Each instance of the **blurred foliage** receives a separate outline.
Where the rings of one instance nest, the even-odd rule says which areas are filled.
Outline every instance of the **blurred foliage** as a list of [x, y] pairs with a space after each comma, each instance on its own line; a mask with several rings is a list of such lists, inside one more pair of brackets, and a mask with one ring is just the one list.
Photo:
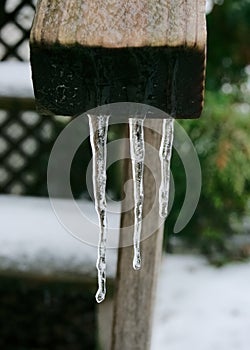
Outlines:
[[[236, 95], [207, 91], [203, 118], [196, 120], [189, 120], [180, 122], [190, 137], [196, 149], [200, 160], [202, 172], [202, 190], [200, 200], [194, 216], [182, 232], [178, 235], [183, 238], [193, 247], [199, 247], [203, 253], [212, 258], [224, 259], [227, 254], [225, 241], [234, 232], [231, 224], [232, 220], [239, 219], [246, 214], [250, 191], [250, 122], [249, 115], [242, 106], [246, 105]], [[184, 169], [178, 156], [174, 151], [172, 162], [172, 169], [175, 182], [175, 200], [174, 205], [167, 221], [167, 230], [170, 234], [170, 238], [184, 198], [186, 182]]]
[[[233, 227], [239, 229], [239, 225], [232, 225], [232, 223], [240, 221], [247, 212], [250, 190], [250, 65], [250, 0], [239, 1], [231, 0], [214, 0], [212, 10], [207, 16], [208, 44], [206, 91], [205, 106], [202, 118], [198, 120], [180, 121], [195, 145], [201, 164], [203, 180], [201, 197], [195, 214], [185, 229], [178, 236], [182, 238], [192, 247], [196, 247], [213, 261], [220, 263], [232, 257], [227, 249], [227, 240], [235, 231]], [[175, 202], [167, 222], [166, 246], [171, 249], [171, 238], [174, 224], [178, 216], [185, 193], [185, 172], [177, 155], [174, 151], [172, 162], [172, 169], [176, 185]]]
[[239, 83], [245, 80], [246, 78], [245, 66], [250, 65], [250, 0], [243, 0], [239, 1], [235, 0], [218, 0], [214, 1], [215, 4], [211, 12], [207, 16], [207, 21], [208, 39], [207, 44], [208, 48], [207, 73], [207, 89], [212, 90], [220, 88], [223, 83]]

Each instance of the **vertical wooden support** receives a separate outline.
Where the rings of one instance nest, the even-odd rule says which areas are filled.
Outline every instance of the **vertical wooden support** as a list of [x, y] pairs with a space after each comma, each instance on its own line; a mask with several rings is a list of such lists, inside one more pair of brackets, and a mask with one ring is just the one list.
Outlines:
[[[206, 46], [205, 0], [109, 0], [105, 1], [95, 0], [39, 0], [31, 34], [31, 60], [33, 84], [38, 107], [43, 114], [78, 115], [98, 105], [120, 102], [135, 102], [155, 106], [166, 112], [174, 118], [196, 118], [200, 116], [203, 104]], [[144, 220], [142, 230], [142, 240], [147, 232], [154, 233], [142, 242], [142, 268], [139, 272], [132, 269], [133, 251], [131, 247], [120, 247], [117, 280], [117, 291], [115, 303], [112, 350], [148, 350], [150, 346], [152, 312], [155, 289], [160, 262], [162, 245], [163, 227], [158, 211], [158, 205], [153, 205], [158, 195], [160, 170], [159, 165], [159, 157], [146, 150], [146, 159], [154, 171], [156, 183], [149, 170], [145, 167], [144, 182], [145, 197], [144, 202], [144, 216], [153, 207], [150, 220]], [[122, 214], [121, 225], [121, 246], [126, 245], [129, 236], [132, 243], [134, 216], [132, 210]], [[145, 129], [145, 140], [158, 150], [160, 143], [160, 136], [155, 131]], [[132, 206], [133, 190], [130, 185], [124, 205]], [[161, 128], [161, 122], [156, 119], [146, 121], [145, 125]], [[131, 168], [129, 162], [126, 168], [126, 179], [131, 178]]]
[[[162, 251], [163, 229], [163, 220], [159, 217], [158, 206], [158, 193], [160, 177], [160, 165], [159, 158], [153, 153], [146, 149], [145, 158], [145, 164], [149, 163], [154, 171], [154, 175], [145, 165], [144, 176], [144, 201], [143, 216], [147, 215], [149, 211], [153, 208], [152, 216], [154, 220], [143, 221], [141, 251], [142, 249], [142, 268], [138, 271], [133, 270], [132, 264], [133, 258], [133, 247], [121, 247], [119, 251], [114, 314], [112, 344], [112, 350], [150, 350], [150, 345], [152, 322], [152, 312], [154, 303], [157, 278], [160, 266]], [[162, 120], [154, 119], [156, 120], [145, 120], [145, 142], [153, 146], [156, 153], [159, 148], [161, 138], [160, 134], [149, 128], [153, 125], [161, 133]], [[120, 246], [127, 242], [127, 235], [131, 236], [132, 241], [134, 217], [133, 210], [123, 212], [121, 219], [121, 229]], [[133, 202], [133, 187], [131, 181], [123, 207], [132, 206], [130, 202]], [[131, 169], [131, 164], [128, 160], [125, 167], [125, 181], [132, 178]], [[151, 232], [153, 233], [145, 240], [143, 234]], [[152, 231], [155, 227], [159, 227], [156, 231]], [[123, 232], [124, 227], [129, 229]]]

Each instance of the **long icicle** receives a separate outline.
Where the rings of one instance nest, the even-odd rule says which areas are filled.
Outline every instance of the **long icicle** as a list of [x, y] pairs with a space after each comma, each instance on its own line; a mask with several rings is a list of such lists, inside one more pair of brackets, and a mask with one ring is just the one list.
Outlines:
[[172, 118], [170, 119], [164, 119], [162, 125], [162, 136], [161, 145], [159, 151], [159, 155], [161, 163], [161, 183], [159, 191], [159, 215], [163, 218], [167, 217], [168, 213], [169, 194], [170, 182], [170, 164], [172, 152], [173, 139], [174, 133], [174, 119]]
[[143, 129], [144, 119], [134, 118], [129, 118], [130, 142], [130, 149], [132, 164], [132, 169], [134, 188], [134, 200], [135, 204], [134, 209], [134, 235], [133, 239], [134, 249], [133, 268], [136, 270], [139, 270], [141, 266], [140, 241], [141, 237], [142, 221], [143, 199], [144, 196], [143, 191], [143, 183], [144, 161], [145, 148], [144, 147], [144, 133]]
[[106, 148], [107, 141], [107, 137], [109, 116], [105, 115], [96, 116], [94, 115], [88, 115], [89, 119], [90, 136], [93, 158], [93, 186], [95, 202], [95, 208], [98, 215], [99, 223], [100, 227], [98, 249], [98, 255], [96, 265], [98, 273], [98, 289], [96, 295], [96, 301], [99, 303], [105, 299], [106, 289], [106, 252], [107, 230], [106, 198], [105, 192], [106, 190], [106, 169], [107, 147]]

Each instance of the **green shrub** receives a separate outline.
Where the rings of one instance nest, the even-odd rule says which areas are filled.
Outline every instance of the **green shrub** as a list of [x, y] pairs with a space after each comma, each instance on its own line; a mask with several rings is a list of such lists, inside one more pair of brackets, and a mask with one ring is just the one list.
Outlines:
[[[180, 122], [192, 140], [199, 156], [202, 170], [202, 190], [200, 200], [196, 212], [187, 226], [179, 235], [191, 245], [198, 247], [202, 252], [211, 257], [217, 252], [226, 254], [225, 241], [234, 231], [231, 224], [232, 218], [239, 220], [246, 214], [250, 191], [250, 114], [242, 95], [238, 93], [229, 94], [207, 91], [204, 112], [202, 118], [198, 120], [189, 120]], [[175, 180], [175, 187], [176, 195], [174, 205], [168, 219], [167, 230], [170, 236], [185, 194], [185, 175], [177, 155], [174, 153], [172, 161], [172, 169]]]

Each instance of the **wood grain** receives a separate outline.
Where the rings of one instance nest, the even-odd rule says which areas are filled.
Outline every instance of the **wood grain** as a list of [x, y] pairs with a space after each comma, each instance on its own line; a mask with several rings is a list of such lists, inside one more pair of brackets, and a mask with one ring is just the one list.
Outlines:
[[153, 46], [166, 46], [175, 47], [179, 46], [196, 47], [200, 49], [204, 48], [206, 40], [205, 13], [205, 0], [108, 0], [104, 1], [96, 0], [40, 0], [38, 4], [37, 10], [33, 27], [31, 34], [31, 42], [38, 44], [42, 42], [50, 45], [58, 43], [64, 46], [80, 45], [81, 46], [98, 46], [110, 48]]
[[[145, 142], [151, 145], [155, 150], [156, 154], [146, 150], [145, 159], [145, 163], [150, 165], [153, 172], [146, 166], [144, 174], [144, 203], [143, 214], [144, 218], [150, 213], [151, 220], [143, 220], [141, 250], [142, 248], [142, 268], [138, 271], [133, 270], [132, 264], [133, 258], [133, 247], [128, 246], [128, 237], [132, 240], [134, 216], [133, 210], [126, 211], [122, 214], [121, 223], [120, 249], [119, 250], [117, 279], [115, 288], [116, 292], [115, 300], [113, 330], [112, 345], [112, 350], [130, 349], [137, 350], [149, 350], [150, 346], [152, 325], [152, 314], [154, 306], [155, 294], [158, 275], [161, 263], [163, 232], [163, 221], [159, 218], [158, 195], [158, 189], [160, 178], [160, 166], [157, 154], [160, 143], [160, 135], [151, 129], [161, 130], [162, 120], [146, 120], [145, 125]], [[126, 200], [123, 205], [123, 209], [133, 206], [133, 202], [132, 184], [128, 185]], [[125, 165], [125, 180], [131, 179], [131, 165], [129, 160]]]

